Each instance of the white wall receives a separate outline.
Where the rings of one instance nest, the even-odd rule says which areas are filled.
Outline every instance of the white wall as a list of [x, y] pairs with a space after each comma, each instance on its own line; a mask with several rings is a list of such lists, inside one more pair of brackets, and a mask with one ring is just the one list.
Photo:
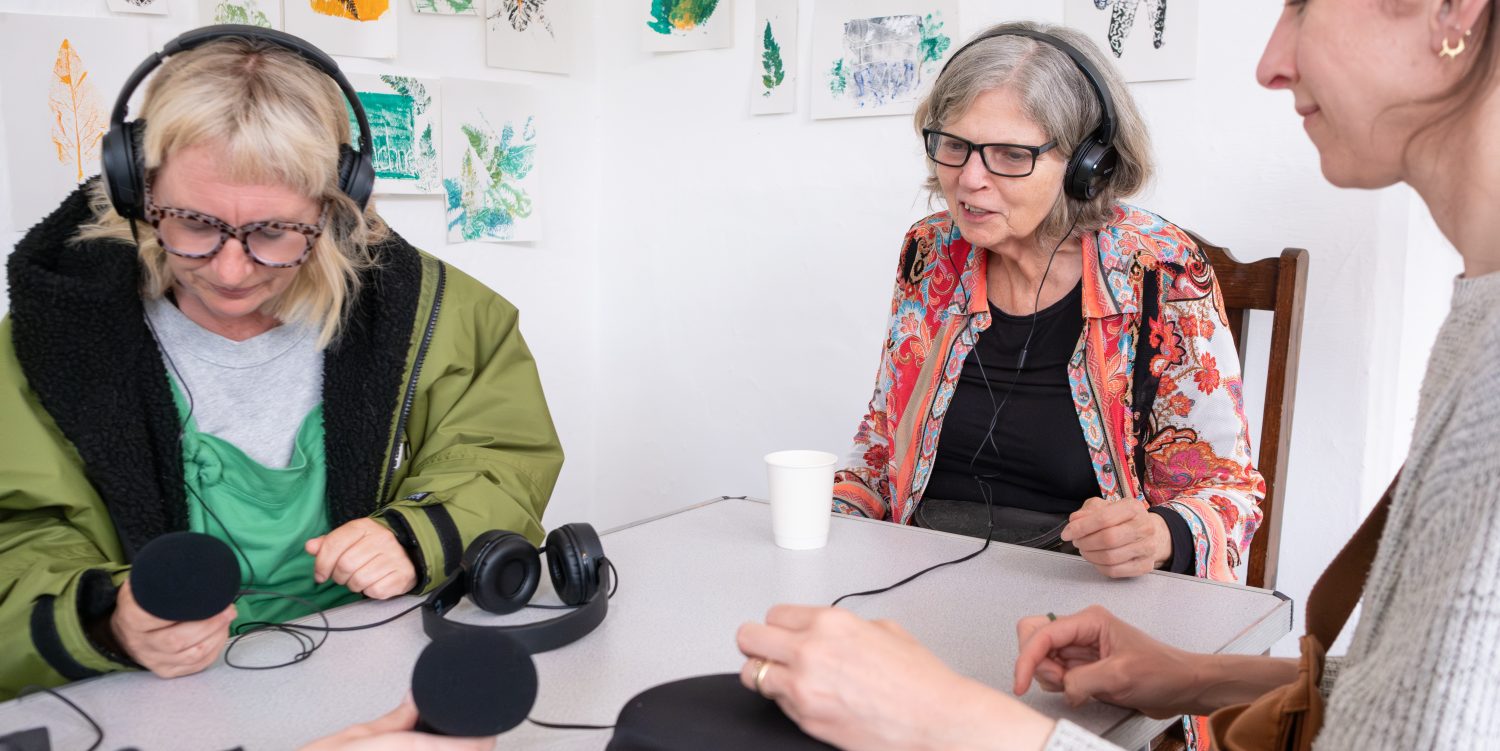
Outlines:
[[[414, 16], [403, 1], [400, 64], [344, 58], [345, 67], [524, 82], [541, 87], [548, 108], [542, 156], [545, 240], [531, 245], [443, 245], [440, 202], [383, 199], [380, 209], [404, 235], [477, 276], [521, 306], [523, 329], [541, 364], [544, 384], [569, 457], [547, 522], [584, 518], [606, 527], [722, 494], [764, 494], [762, 453], [795, 446], [845, 452], [873, 383], [902, 232], [928, 210], [921, 153], [907, 117], [812, 121], [807, 114], [812, 2], [802, 1], [798, 112], [752, 118], [747, 112], [754, 0], [738, 2], [736, 48], [664, 55], [639, 52], [637, 2], [588, 2], [575, 75], [564, 77], [484, 69], [482, 32], [476, 23]], [[1390, 477], [1409, 438], [1416, 383], [1458, 264], [1408, 190], [1344, 191], [1327, 186], [1287, 94], [1263, 91], [1254, 82], [1254, 65], [1280, 8], [1277, 4], [1203, 2], [1196, 78], [1131, 86], [1155, 139], [1159, 180], [1137, 202], [1234, 250], [1242, 261], [1274, 255], [1288, 245], [1310, 250], [1311, 266], [1283, 529], [1280, 589], [1299, 602]], [[997, 19], [1062, 20], [1061, 2], [963, 0], [964, 37]], [[1258, 422], [1260, 376], [1246, 381], [1252, 423]], [[38, 10], [52, 3], [0, 0], [0, 8]], [[0, 226], [0, 238], [14, 238], [16, 228]], [[102, 0], [83, 9], [104, 16]], [[190, 6], [171, 22], [190, 20]]]

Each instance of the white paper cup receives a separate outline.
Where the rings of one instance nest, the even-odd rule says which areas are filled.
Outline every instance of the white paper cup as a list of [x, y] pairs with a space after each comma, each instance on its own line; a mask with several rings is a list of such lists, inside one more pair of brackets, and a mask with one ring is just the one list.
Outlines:
[[798, 550], [821, 548], [826, 544], [832, 510], [832, 485], [837, 456], [828, 452], [805, 450], [791, 450], [771, 453], [764, 457], [768, 470], [773, 532], [776, 545], [782, 548]]

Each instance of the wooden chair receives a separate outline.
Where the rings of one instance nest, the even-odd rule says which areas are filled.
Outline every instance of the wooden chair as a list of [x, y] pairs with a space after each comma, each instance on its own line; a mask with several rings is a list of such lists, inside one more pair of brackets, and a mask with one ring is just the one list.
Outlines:
[[1266, 495], [1260, 506], [1264, 518], [1252, 541], [1246, 583], [1250, 586], [1275, 589], [1282, 517], [1282, 493], [1285, 483], [1306, 290], [1308, 255], [1305, 249], [1287, 248], [1277, 257], [1246, 263], [1238, 262], [1229, 251], [1189, 232], [1210, 260], [1223, 296], [1243, 372], [1246, 360], [1247, 310], [1268, 310], [1273, 315], [1257, 467], [1266, 480]]

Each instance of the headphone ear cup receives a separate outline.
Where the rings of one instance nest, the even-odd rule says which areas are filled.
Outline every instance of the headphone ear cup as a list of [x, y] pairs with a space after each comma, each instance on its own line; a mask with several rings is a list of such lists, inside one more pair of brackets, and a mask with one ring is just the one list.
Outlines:
[[514, 532], [491, 530], [475, 538], [466, 551], [462, 565], [467, 581], [469, 594], [475, 605], [490, 613], [505, 614], [517, 611], [528, 603], [539, 584], [541, 571], [540, 557], [536, 548], [523, 536]]
[[602, 564], [603, 554], [602, 543], [593, 527], [585, 523], [574, 523], [559, 527], [549, 534], [546, 541], [548, 568], [550, 577], [558, 597], [566, 604], [575, 606], [584, 604], [597, 592], [599, 585], [598, 567]]
[[1084, 201], [1093, 199], [1114, 171], [1118, 160], [1118, 154], [1112, 145], [1099, 143], [1095, 134], [1091, 134], [1075, 151], [1069, 162], [1064, 180], [1065, 192], [1074, 199]]
[[341, 191], [357, 204], [361, 211], [365, 209], [373, 192], [375, 176], [372, 158], [354, 149], [348, 144], [340, 144], [339, 168], [339, 186]]
[[105, 135], [101, 155], [101, 168], [106, 191], [117, 214], [128, 219], [144, 219], [145, 190], [144, 179], [144, 153], [143, 149], [145, 121], [137, 120], [121, 123], [111, 128]]

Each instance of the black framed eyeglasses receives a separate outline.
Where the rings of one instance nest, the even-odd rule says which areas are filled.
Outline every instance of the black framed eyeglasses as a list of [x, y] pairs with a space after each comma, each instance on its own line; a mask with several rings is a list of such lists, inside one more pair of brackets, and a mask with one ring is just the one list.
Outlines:
[[979, 152], [982, 163], [990, 173], [1006, 177], [1026, 177], [1033, 173], [1037, 157], [1057, 146], [1057, 142], [1053, 140], [1039, 146], [1002, 143], [978, 144], [954, 135], [931, 129], [922, 129], [927, 156], [936, 163], [951, 167], [964, 167], [972, 152]]
[[307, 260], [316, 241], [324, 231], [327, 219], [326, 203], [317, 224], [277, 221], [259, 221], [236, 227], [214, 216], [191, 210], [157, 205], [148, 189], [146, 194], [145, 217], [152, 226], [159, 244], [168, 253], [190, 259], [208, 259], [218, 254], [228, 237], [235, 237], [254, 262], [271, 268], [288, 268], [298, 266]]

